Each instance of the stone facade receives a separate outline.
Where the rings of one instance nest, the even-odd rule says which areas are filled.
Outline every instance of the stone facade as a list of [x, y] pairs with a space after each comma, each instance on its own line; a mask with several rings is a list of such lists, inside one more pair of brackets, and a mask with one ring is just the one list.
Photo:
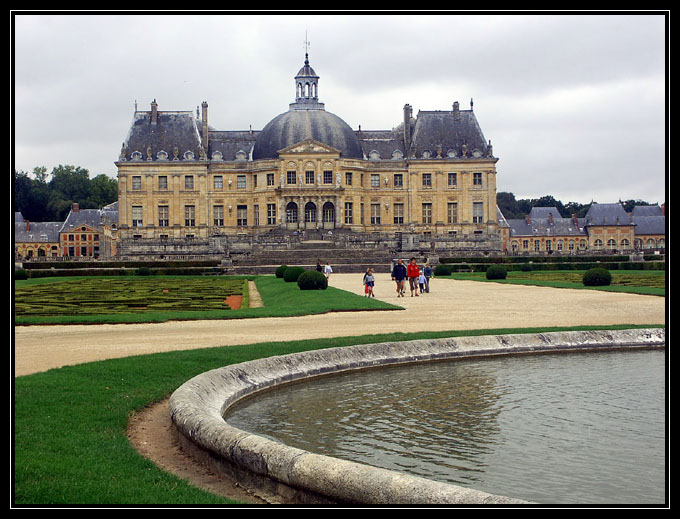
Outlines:
[[295, 102], [260, 131], [218, 131], [208, 125], [208, 103], [193, 112], [160, 112], [154, 99], [150, 111], [135, 111], [132, 125], [117, 162], [119, 187], [119, 229], [121, 241], [134, 240], [140, 243], [179, 240], [206, 240], [216, 236], [260, 236], [274, 232], [334, 232], [377, 233], [395, 236], [404, 233], [447, 238], [454, 244], [458, 238], [481, 240], [481, 250], [501, 251], [501, 242], [496, 201], [496, 157], [483, 135], [472, 110], [461, 110], [457, 101], [451, 110], [420, 112], [413, 118], [411, 106], [404, 106], [402, 122], [390, 130], [353, 130], [318, 101], [318, 77], [307, 60], [295, 77]]

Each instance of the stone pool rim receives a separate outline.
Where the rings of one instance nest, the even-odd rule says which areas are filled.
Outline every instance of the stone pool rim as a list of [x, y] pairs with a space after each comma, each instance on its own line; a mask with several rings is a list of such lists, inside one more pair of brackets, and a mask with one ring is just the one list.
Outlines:
[[172, 394], [169, 403], [170, 416], [182, 447], [215, 469], [241, 481], [246, 487], [277, 495], [286, 503], [414, 505], [528, 505], [526, 501], [441, 482], [304, 451], [236, 428], [226, 423], [223, 417], [234, 404], [259, 392], [306, 379], [350, 371], [425, 362], [505, 355], [665, 348], [665, 328], [554, 332], [522, 334], [473, 336], [378, 343], [323, 349], [264, 358], [210, 370], [187, 381]]

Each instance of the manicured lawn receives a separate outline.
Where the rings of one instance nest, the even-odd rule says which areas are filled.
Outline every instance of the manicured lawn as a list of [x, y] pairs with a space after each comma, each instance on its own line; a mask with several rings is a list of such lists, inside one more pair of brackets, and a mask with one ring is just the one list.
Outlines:
[[[127, 440], [126, 429], [130, 415], [146, 406], [164, 399], [188, 379], [210, 369], [263, 357], [346, 345], [453, 336], [558, 331], [551, 329], [484, 330], [457, 332], [402, 333], [330, 339], [267, 343], [145, 355], [65, 367], [14, 379], [13, 466], [14, 481], [12, 498], [14, 506], [47, 505], [193, 505], [230, 504], [227, 500], [195, 488], [175, 476], [163, 471], [137, 453]], [[606, 327], [590, 327], [581, 329], [602, 329]], [[634, 326], [607, 327], [607, 328], [630, 328]]]
[[[582, 284], [582, 278], [585, 271], [532, 271], [528, 272], [514, 271], [509, 271], [506, 280], [493, 280], [493, 282], [547, 286], [558, 288], [565, 288], [598, 290], [665, 296], [666, 277], [664, 271], [609, 271], [612, 275], [612, 285], [602, 287], [587, 287]], [[450, 277], [454, 279], [464, 280], [487, 281], [484, 272], [466, 273], [454, 273]]]
[[[301, 291], [293, 281], [289, 283], [273, 276], [252, 276], [264, 303], [264, 308], [248, 308], [247, 278], [236, 276], [142, 276], [114, 277], [73, 277], [29, 279], [15, 282], [15, 324], [54, 324], [160, 322], [171, 320], [224, 319], [305, 315], [329, 312], [380, 309], [399, 309], [399, 307], [330, 287], [321, 291]], [[239, 294], [244, 297], [241, 309], [232, 309], [225, 302], [227, 296]]]

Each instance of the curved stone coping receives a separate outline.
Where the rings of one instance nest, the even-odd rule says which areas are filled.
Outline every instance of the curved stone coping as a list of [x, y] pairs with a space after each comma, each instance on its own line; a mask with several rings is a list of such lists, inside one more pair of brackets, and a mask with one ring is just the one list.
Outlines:
[[325, 349], [260, 359], [209, 371], [189, 380], [174, 392], [169, 403], [171, 418], [183, 443], [218, 464], [233, 475], [247, 476], [248, 481], [298, 502], [356, 503], [365, 504], [519, 504], [523, 501], [439, 482], [303, 451], [229, 426], [223, 418], [230, 406], [239, 400], [252, 394], [282, 384], [325, 374], [390, 365], [478, 356], [633, 348], [665, 348], [665, 328], [613, 331], [565, 332], [448, 338], [362, 345]]

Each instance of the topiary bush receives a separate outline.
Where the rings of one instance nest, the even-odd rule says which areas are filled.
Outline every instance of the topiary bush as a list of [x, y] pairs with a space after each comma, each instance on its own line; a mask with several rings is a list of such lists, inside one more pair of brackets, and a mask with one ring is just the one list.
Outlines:
[[328, 286], [328, 281], [324, 274], [315, 270], [311, 271], [304, 271], [299, 277], [297, 281], [300, 290], [325, 290]]
[[14, 279], [17, 280], [24, 280], [28, 279], [28, 274], [27, 270], [23, 269], [19, 269], [15, 271], [14, 275]]
[[582, 281], [584, 286], [607, 286], [611, 284], [612, 278], [611, 273], [607, 269], [599, 267], [589, 269], [589, 270], [584, 273]]
[[297, 282], [298, 278], [306, 271], [303, 267], [288, 267], [284, 272], [283, 278], [285, 282]]
[[276, 278], [283, 278], [284, 276], [285, 270], [289, 267], [286, 265], [281, 265], [276, 269], [275, 274]]
[[486, 274], [486, 278], [489, 280], [506, 279], [507, 275], [507, 270], [504, 266], [498, 265], [492, 265], [487, 269]]

